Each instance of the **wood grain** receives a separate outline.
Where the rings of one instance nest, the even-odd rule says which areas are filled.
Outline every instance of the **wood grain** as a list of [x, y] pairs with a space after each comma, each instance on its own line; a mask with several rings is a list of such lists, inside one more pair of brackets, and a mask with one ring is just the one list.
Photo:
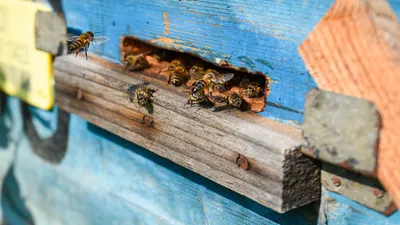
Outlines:
[[[170, 160], [279, 212], [285, 212], [318, 199], [320, 186], [318, 169], [311, 160], [301, 155], [298, 148], [301, 143], [301, 134], [297, 129], [273, 122], [259, 116], [255, 117], [248, 113], [234, 112], [213, 112], [209, 109], [193, 107], [189, 108], [181, 107], [187, 98], [158, 80], [132, 73], [128, 75], [121, 72], [122, 68], [118, 65], [114, 64], [92, 57], [87, 61], [80, 57], [67, 56], [58, 58], [55, 63], [56, 94], [58, 105], [65, 110], [79, 115], [91, 122]], [[151, 82], [150, 87], [156, 89], [154, 100], [154, 113], [150, 115], [154, 121], [153, 127], [146, 127], [141, 122], [144, 110], [139, 111], [138, 106], [129, 102], [126, 91], [131, 84], [136, 84], [144, 80]], [[250, 170], [241, 170], [235, 162], [239, 154], [244, 155], [252, 166]], [[84, 96], [81, 101], [76, 98], [77, 88], [83, 89]], [[247, 113], [251, 119], [245, 118]]]
[[385, 0], [357, 0], [351, 1], [337, 0], [313, 31], [298, 49], [309, 71], [321, 89], [363, 98], [373, 102], [378, 109], [382, 117], [382, 128], [380, 134], [380, 138], [378, 158], [378, 177], [385, 187], [393, 196], [397, 204], [400, 204], [400, 89], [399, 83], [400, 65], [400, 27], [396, 15]]

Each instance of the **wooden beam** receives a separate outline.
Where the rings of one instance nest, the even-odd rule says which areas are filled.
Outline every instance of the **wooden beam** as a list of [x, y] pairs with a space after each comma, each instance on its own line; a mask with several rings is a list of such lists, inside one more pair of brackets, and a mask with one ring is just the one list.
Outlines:
[[[58, 106], [67, 111], [76, 114], [101, 127], [176, 163], [194, 171], [214, 181], [279, 212], [284, 212], [319, 199], [320, 188], [319, 169], [310, 159], [302, 155], [299, 150], [301, 143], [301, 134], [299, 130], [264, 118], [254, 114], [239, 112], [213, 112], [208, 109], [194, 107], [186, 109], [182, 107], [187, 99], [186, 95], [158, 80], [131, 73], [128, 75], [122, 72], [122, 66], [92, 57], [87, 61], [82, 57], [65, 56], [57, 58], [55, 62], [56, 96]], [[156, 89], [153, 106], [154, 112], [151, 116], [153, 120], [153, 127], [144, 126], [142, 122], [143, 116], [146, 110], [138, 108], [137, 104], [129, 102], [126, 91], [130, 85], [137, 84], [143, 80], [150, 81], [150, 87]], [[240, 155], [245, 157], [250, 166], [249, 170], [243, 165], [238, 165], [237, 160]], [[79, 89], [80, 97], [76, 97]]]
[[400, 204], [400, 119], [399, 115], [400, 109], [400, 53], [399, 49], [400, 43], [400, 26], [396, 16], [389, 5], [385, 0], [337, 0], [313, 31], [298, 49], [310, 73], [321, 89], [367, 99], [375, 104], [382, 117], [382, 129], [380, 133], [377, 176], [394, 198], [397, 204]]

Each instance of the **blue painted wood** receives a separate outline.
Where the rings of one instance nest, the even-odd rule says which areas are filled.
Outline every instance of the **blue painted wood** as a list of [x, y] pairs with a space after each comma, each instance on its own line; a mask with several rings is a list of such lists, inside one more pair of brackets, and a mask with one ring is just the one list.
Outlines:
[[[58, 166], [47, 163], [33, 153], [27, 137], [23, 134], [20, 104], [16, 98], [9, 98], [7, 113], [0, 117], [0, 209], [0, 214], [13, 224], [86, 224], [206, 224], [287, 224], [291, 225], [314, 224], [352, 225], [361, 224], [392, 225], [400, 223], [400, 212], [386, 217], [339, 195], [324, 191], [321, 205], [314, 204], [281, 215], [154, 154], [92, 125], [76, 116], [72, 116], [69, 129], [68, 152]], [[237, 66], [242, 66], [268, 73], [274, 81], [270, 101], [298, 110], [303, 110], [304, 95], [314, 84], [297, 53], [297, 47], [333, 2], [333, 0], [264, 0], [228, 0], [224, 1], [210, 0], [188, 1], [136, 0], [114, 1], [64, 0], [62, 5], [66, 14], [68, 26], [83, 31], [89, 30], [99, 31], [112, 38], [103, 46], [91, 46], [92, 51], [114, 61], [119, 61], [119, 37], [123, 35], [133, 35], [160, 45], [196, 53], [209, 60], [224, 59]], [[33, 123], [41, 137], [50, 137], [56, 129], [57, 110], [50, 112], [30, 108], [33, 118]], [[302, 115], [271, 107], [260, 115], [277, 120], [295, 124], [301, 122]], [[399, 15], [400, 9], [400, 0], [390, 0], [390, 4]], [[168, 27], [163, 17], [164, 12], [168, 13]]]
[[[68, 26], [81, 31], [93, 30], [110, 37], [109, 42], [91, 49], [95, 53], [116, 62], [120, 60], [119, 42], [122, 35], [131, 35], [158, 45], [187, 52], [192, 52], [212, 62], [222, 59], [236, 66], [244, 66], [252, 70], [259, 71], [266, 73], [272, 78], [271, 91], [268, 101], [293, 109], [289, 111], [269, 105], [260, 115], [295, 126], [302, 122], [302, 115], [294, 111], [304, 111], [304, 95], [316, 85], [305, 68], [296, 48], [306, 37], [335, 0], [286, 0], [282, 1], [270, 0], [228, 0], [224, 1], [212, 0], [181, 1], [171, 0], [127, 0], [116, 3], [115, 0], [69, 0], [62, 3]], [[400, 12], [400, 5], [399, 0], [390, 0], [391, 5], [396, 12]]]
[[[308, 90], [316, 85], [307, 72], [297, 52], [297, 47], [327, 10], [333, 1], [321, 1], [317, 0], [301, 1], [296, 0], [276, 1], [248, 0], [244, 1], [234, 0], [223, 1], [213, 0], [194, 1], [158, 0], [130, 0], [122, 1], [117, 4], [112, 0], [97, 1], [89, 0], [69, 0], [62, 3], [69, 27], [83, 31], [90, 30], [96, 31], [111, 38], [106, 44], [94, 47], [92, 51], [114, 61], [119, 62], [120, 56], [119, 45], [120, 37], [124, 35], [133, 35], [143, 40], [150, 41], [161, 46], [194, 53], [214, 62], [221, 58], [236, 66], [244, 66], [250, 69], [267, 73], [272, 79], [271, 94], [268, 100], [297, 111], [303, 111], [304, 97]], [[270, 106], [260, 114], [266, 117], [292, 124], [301, 122], [303, 115], [278, 108]]]
[[[364, 224], [389, 225], [399, 224], [400, 212], [386, 217], [339, 195], [324, 191], [321, 205], [313, 204], [283, 214], [279, 214], [190, 171], [84, 121], [77, 116], [72, 116], [69, 129], [68, 151], [61, 163], [56, 165], [49, 164], [33, 153], [27, 137], [22, 133], [22, 118], [18, 99], [9, 98], [8, 113], [0, 117], [0, 133], [10, 133], [9, 147], [0, 147], [0, 187], [1, 191], [0, 206], [3, 215], [12, 224], [50, 224], [54, 225], [65, 224], [103, 225], [116, 224], [183, 224], [187, 225], [210, 224], [283, 224], [294, 225], [317, 224], [349, 225]], [[50, 113], [35, 109], [34, 117], [43, 123], [34, 125], [39, 133], [54, 133], [54, 127], [44, 125], [49, 123], [44, 118], [56, 118], [58, 109]]]

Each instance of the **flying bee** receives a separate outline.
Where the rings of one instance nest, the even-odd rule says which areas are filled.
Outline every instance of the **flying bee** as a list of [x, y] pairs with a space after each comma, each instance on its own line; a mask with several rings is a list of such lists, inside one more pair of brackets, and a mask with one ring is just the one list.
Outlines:
[[187, 71], [184, 64], [182, 60], [178, 59], [176, 59], [171, 62], [169, 67], [167, 71], [169, 72], [169, 75], [168, 84], [171, 83], [176, 87], [181, 86], [181, 85], [186, 83], [188, 79], [188, 76]]
[[246, 80], [241, 81], [239, 85], [240, 87], [244, 88], [245, 95], [249, 98], [254, 98], [259, 96], [262, 95], [262, 88], [261, 88], [259, 83], [257, 82], [250, 82], [250, 80], [248, 79], [244, 79]]
[[131, 103], [136, 102], [141, 107], [145, 107], [151, 115], [152, 111], [153, 93], [157, 91], [156, 90], [146, 87], [150, 84], [147, 82], [142, 82], [136, 85], [131, 85], [128, 90], [127, 89], [129, 95], [129, 99]]
[[222, 103], [226, 103], [230, 110], [232, 109], [230, 108], [235, 108], [242, 109], [242, 104], [243, 106], [244, 101], [241, 95], [237, 93], [233, 92], [235, 93], [232, 93], [226, 97], [218, 96], [213, 97], [213, 99], [217, 102]]
[[202, 89], [208, 88], [208, 92], [210, 96], [212, 96], [212, 92], [214, 88], [221, 93], [227, 92], [226, 91], [226, 89], [225, 84], [234, 77], [234, 73], [229, 73], [221, 74], [214, 70], [210, 69], [208, 69], [202, 79], [196, 80], [193, 84], [192, 89], [195, 89], [191, 92], [196, 91], [197, 88], [204, 88]]
[[87, 54], [88, 49], [90, 45], [90, 44], [97, 45], [101, 44], [109, 40], [109, 37], [105, 36], [103, 36], [95, 37], [93, 32], [89, 31], [78, 36], [69, 35], [68, 40], [69, 42], [73, 42], [68, 46], [68, 53], [76, 52], [75, 58], [78, 54], [80, 49], [84, 48], [86, 59], [87, 60], [88, 59]]
[[150, 67], [151, 66], [149, 62], [146, 60], [145, 56], [151, 53], [150, 51], [148, 52], [147, 52], [135, 55], [127, 55], [123, 61], [124, 67], [124, 71], [137, 71], [146, 69]]

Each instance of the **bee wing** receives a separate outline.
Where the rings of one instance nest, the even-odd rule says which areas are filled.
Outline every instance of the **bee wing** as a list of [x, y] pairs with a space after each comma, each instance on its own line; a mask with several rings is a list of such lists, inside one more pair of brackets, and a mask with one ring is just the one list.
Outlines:
[[94, 39], [91, 43], [94, 45], [98, 45], [103, 43], [109, 40], [109, 37], [105, 36], [101, 36], [97, 37], [94, 37]]
[[215, 102], [223, 103], [227, 102], [227, 99], [225, 97], [219, 96], [214, 96], [212, 97]]
[[127, 90], [129, 94], [131, 94], [135, 93], [138, 87], [138, 85], [132, 85], [127, 89], [129, 90]]
[[67, 41], [71, 42], [76, 40], [81, 36], [77, 36], [73, 34], [68, 34], [67, 37]]
[[222, 84], [227, 82], [233, 78], [234, 76], [234, 74], [232, 73], [227, 73], [223, 74], [220, 74], [214, 79], [211, 80], [215, 83], [219, 83]]
[[225, 87], [223, 86], [225, 85], [216, 85], [215, 88], [218, 92], [223, 93], [225, 93], [227, 91]]
[[192, 79], [197, 80], [199, 80], [203, 78], [203, 74], [202, 74], [198, 72], [189, 72], [189, 76], [190, 75]]
[[144, 86], [146, 86], [150, 85], [150, 82], [146, 81], [141, 81], [141, 83], [140, 84]]
[[243, 88], [246, 87], [247, 87], [247, 86], [250, 82], [250, 80], [249, 79], [245, 79], [241, 81], [239, 85], [239, 86]]
[[148, 87], [148, 91], [151, 96], [153, 96], [153, 95], [156, 91], [156, 90], [149, 88]]

